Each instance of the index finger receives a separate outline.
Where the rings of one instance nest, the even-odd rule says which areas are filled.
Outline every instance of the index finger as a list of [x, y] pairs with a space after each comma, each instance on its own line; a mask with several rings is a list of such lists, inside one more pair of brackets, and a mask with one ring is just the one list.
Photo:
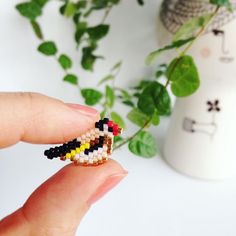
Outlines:
[[94, 124], [99, 118], [99, 114], [95, 109], [80, 105], [70, 104], [66, 104], [59, 100], [35, 93], [0, 93], [0, 148], [9, 146], [21, 141], [33, 143], [61, 143], [66, 142], [74, 138], [79, 136], [94, 126]]

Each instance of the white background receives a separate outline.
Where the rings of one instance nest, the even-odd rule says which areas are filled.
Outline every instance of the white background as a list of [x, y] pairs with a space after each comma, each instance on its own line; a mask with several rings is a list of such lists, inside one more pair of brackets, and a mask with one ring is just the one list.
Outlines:
[[[235, 222], [236, 216], [236, 178], [219, 182], [210, 182], [193, 179], [182, 175], [171, 169], [160, 156], [147, 160], [131, 155], [125, 147], [114, 154], [114, 159], [119, 160], [129, 172], [129, 176], [115, 189], [94, 205], [83, 221], [78, 231], [79, 236], [111, 236], [130, 235], [141, 236], [145, 235], [154, 236], [210, 236], [236, 236], [236, 230]], [[0, 5], [0, 91], [35, 91], [59, 98], [67, 102], [81, 102], [77, 88], [61, 81], [62, 72], [54, 60], [43, 56], [36, 52], [38, 42], [32, 32], [28, 22], [15, 11], [14, 6], [18, 1], [8, 0], [1, 0]], [[106, 74], [111, 66], [123, 58], [123, 65], [122, 70], [117, 80], [117, 84], [125, 86], [131, 85], [134, 81], [151, 75], [151, 69], [144, 66], [144, 59], [148, 52], [158, 47], [157, 42], [157, 36], [163, 37], [162, 31], [157, 29], [158, 12], [160, 0], [147, 0], [145, 7], [139, 7], [134, 0], [123, 0], [121, 4], [113, 10], [108, 20], [112, 25], [111, 31], [108, 37], [103, 41], [99, 51], [108, 60], [97, 63], [94, 74], [82, 72], [76, 65], [73, 72], [78, 72], [82, 86], [94, 85], [99, 78]], [[41, 183], [62, 167], [65, 163], [57, 162], [49, 162], [41, 155], [46, 146], [21, 143], [15, 146], [0, 151], [0, 219], [21, 206], [32, 191]], [[73, 30], [72, 25], [58, 14], [56, 1], [47, 6], [44, 17], [40, 21], [44, 27], [43, 31], [47, 39], [58, 39], [57, 44], [61, 51], [70, 54], [78, 63], [78, 56], [75, 52], [72, 36]], [[152, 130], [161, 149], [169, 119], [163, 119], [160, 127]], [[126, 110], [122, 107], [118, 109], [125, 114]], [[129, 130], [134, 131], [136, 127], [130, 126]], [[102, 16], [97, 15], [96, 21]]]

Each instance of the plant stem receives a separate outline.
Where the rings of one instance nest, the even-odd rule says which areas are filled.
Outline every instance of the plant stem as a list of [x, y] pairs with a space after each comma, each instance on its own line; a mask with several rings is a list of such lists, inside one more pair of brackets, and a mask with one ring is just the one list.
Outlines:
[[105, 10], [105, 13], [101, 22], [102, 25], [106, 20], [112, 8], [112, 6], [110, 6], [106, 8], [108, 9]]
[[118, 145], [114, 147], [113, 151], [114, 150], [115, 150], [121, 147], [132, 140], [133, 139], [142, 131], [147, 127], [151, 120], [151, 119], [149, 120], [137, 131], [131, 136], [126, 139]]
[[217, 6], [215, 10], [212, 14], [210, 18], [206, 24], [202, 26], [198, 33], [196, 34], [195, 39], [191, 41], [185, 49], [181, 52], [180, 56], [182, 56], [186, 54], [190, 49], [192, 46], [205, 31], [207, 27], [218, 13], [220, 8], [222, 7], [218, 6]]
[[[220, 6], [217, 6], [215, 10], [211, 16], [208, 22], [204, 25], [203, 26], [196, 35], [194, 40], [190, 41], [192, 42], [188, 44], [188, 45], [180, 54], [176, 61], [176, 65], [177, 65], [181, 57], [182, 56], [186, 54], [190, 49], [196, 41], [204, 32], [206, 28], [214, 18], [217, 14], [220, 8]], [[129, 142], [135, 138], [142, 130], [146, 128], [146, 126], [150, 123], [151, 119], [149, 121], [145, 123], [145, 125], [138, 130], [138, 131], [128, 138], [126, 139], [114, 148], [114, 150], [115, 150], [121, 147]], [[168, 78], [165, 85], [165, 88], [167, 88], [170, 83], [170, 81]], [[172, 67], [175, 68], [175, 66]]]

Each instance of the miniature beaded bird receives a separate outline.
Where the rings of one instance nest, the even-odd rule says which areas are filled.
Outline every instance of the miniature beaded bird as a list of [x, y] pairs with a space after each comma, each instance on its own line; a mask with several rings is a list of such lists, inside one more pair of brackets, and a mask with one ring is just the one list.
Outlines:
[[77, 165], [90, 166], [94, 166], [105, 163], [109, 158], [112, 152], [112, 149], [114, 136], [118, 136], [122, 133], [122, 129], [116, 124], [112, 121], [107, 118], [105, 118], [95, 123], [95, 127], [87, 132], [81, 136], [60, 146], [55, 147], [45, 151], [44, 154], [48, 159], [52, 159], [60, 157], [60, 159], [64, 161], [69, 159]]

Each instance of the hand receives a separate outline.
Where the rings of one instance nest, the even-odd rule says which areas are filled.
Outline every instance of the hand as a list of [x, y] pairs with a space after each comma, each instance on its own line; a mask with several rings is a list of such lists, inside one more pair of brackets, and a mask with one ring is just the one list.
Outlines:
[[[0, 221], [0, 236], [39, 236], [45, 235], [50, 236], [73, 236], [82, 218], [92, 204], [118, 183], [127, 173], [121, 166], [114, 161], [111, 160], [106, 163], [97, 167], [81, 167], [70, 164], [66, 166], [35, 190], [22, 207], [9, 216]], [[1, 126], [0, 139], [0, 148], [6, 147], [14, 144], [21, 140], [22, 141], [33, 143], [62, 143], [77, 137], [94, 126], [95, 121], [99, 120], [99, 115], [96, 110], [84, 106], [71, 104], [66, 104], [58, 100], [34, 93], [0, 93], [0, 122]]]

